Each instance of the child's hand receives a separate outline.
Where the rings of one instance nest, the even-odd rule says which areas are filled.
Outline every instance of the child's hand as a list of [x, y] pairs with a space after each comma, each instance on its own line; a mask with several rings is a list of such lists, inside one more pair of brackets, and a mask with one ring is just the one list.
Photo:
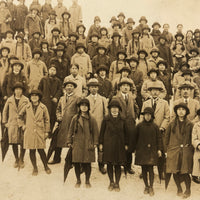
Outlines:
[[159, 149], [158, 152], [158, 157], [162, 157], [162, 153]]
[[128, 145], [125, 145], [125, 149], [127, 152], [128, 148]]
[[57, 98], [53, 98], [52, 100], [55, 104], [56, 103], [58, 102]]
[[99, 150], [102, 151], [103, 151], [103, 145], [101, 143], [99, 146]]

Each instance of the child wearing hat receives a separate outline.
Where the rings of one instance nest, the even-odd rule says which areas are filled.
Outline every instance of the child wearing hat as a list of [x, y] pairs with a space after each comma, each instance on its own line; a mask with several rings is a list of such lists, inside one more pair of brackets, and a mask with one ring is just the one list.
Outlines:
[[163, 30], [162, 35], [165, 36], [167, 45], [169, 46], [167, 47], [170, 47], [172, 42], [173, 42], [174, 39], [172, 33], [169, 32], [169, 28], [170, 28], [169, 24], [165, 23], [163, 26]]
[[[166, 131], [165, 136], [165, 141], [166, 163], [166, 173], [169, 174], [173, 174], [173, 176], [175, 183], [177, 187], [177, 194], [178, 196], [182, 196], [184, 198], [188, 198], [191, 194], [191, 181], [190, 174], [192, 173], [193, 157], [192, 134], [193, 127], [193, 123], [188, 120], [187, 117], [190, 112], [190, 111], [186, 104], [184, 103], [180, 103], [175, 106], [174, 105], [175, 118], [170, 123]], [[184, 194], [181, 186], [181, 182], [182, 182], [184, 181], [186, 188]]]
[[24, 131], [24, 149], [29, 149], [30, 154], [30, 159], [33, 166], [33, 170], [32, 175], [37, 177], [38, 173], [38, 169], [36, 161], [36, 150], [37, 150], [43, 163], [46, 173], [50, 175], [51, 171], [47, 164], [47, 159], [46, 154], [44, 150], [46, 145], [46, 140], [48, 137], [50, 130], [49, 116], [48, 111], [45, 105], [41, 103], [42, 93], [38, 90], [32, 90], [29, 97], [30, 99], [30, 103], [29, 103], [19, 112], [19, 116], [20, 120], [22, 120], [24, 124], [22, 127]]
[[192, 48], [189, 53], [190, 53], [191, 56], [190, 57], [188, 61], [189, 67], [190, 65], [190, 70], [192, 70], [194, 76], [198, 76], [196, 73], [199, 71], [200, 67], [200, 62], [199, 49], [197, 48]]
[[55, 49], [57, 48], [57, 44], [60, 40], [61, 39], [60, 35], [61, 31], [60, 33], [60, 28], [58, 26], [54, 26], [54, 27], [51, 31], [51, 35], [48, 39], [47, 41], [48, 41], [50, 49], [54, 50]]
[[86, 38], [85, 34], [86, 28], [84, 25], [85, 24], [80, 23], [77, 25], [76, 32], [78, 36], [77, 43], [83, 43], [86, 47]]
[[72, 56], [71, 60], [71, 64], [78, 64], [79, 66], [79, 74], [83, 77], [87, 77], [85, 76], [89, 73], [92, 73], [92, 66], [91, 62], [90, 57], [86, 52], [86, 48], [83, 43], [78, 43], [76, 46], [76, 53]]
[[162, 146], [162, 138], [158, 127], [154, 122], [154, 110], [150, 107], [146, 107], [141, 114], [144, 116], [142, 122], [137, 125], [136, 130], [136, 142], [135, 150], [136, 148], [135, 159], [135, 163], [136, 165], [140, 165], [142, 169], [142, 176], [145, 186], [144, 194], [148, 194], [151, 196], [155, 195], [154, 194], [153, 186], [154, 180], [154, 175], [153, 166], [157, 165], [158, 161], [158, 157], [161, 157], [162, 153], [161, 154]]
[[42, 53], [40, 49], [36, 48], [37, 49], [34, 49], [32, 54], [33, 56], [32, 60], [27, 64], [27, 75], [29, 90], [37, 89], [39, 85], [40, 80], [45, 76], [48, 74], [47, 68], [45, 63], [44, 62], [40, 60]]
[[110, 23], [110, 27], [108, 29], [108, 38], [110, 39], [113, 33], [113, 26], [114, 24], [117, 20], [118, 19], [114, 16], [112, 16], [109, 22]]
[[11, 72], [7, 73], [3, 82], [2, 89], [2, 93], [5, 101], [7, 98], [13, 95], [13, 89], [14, 85], [18, 82], [19, 84], [19, 82], [23, 85], [24, 95], [27, 95], [28, 93], [28, 85], [27, 80], [23, 72], [22, 71], [24, 67], [24, 64], [19, 60], [13, 60], [11, 63]]
[[120, 22], [122, 29], [125, 28], [126, 24], [124, 20], [125, 20], [126, 17], [125, 16], [123, 12], [120, 12], [117, 17], [119, 22]]
[[142, 31], [143, 27], [147, 25], [148, 21], [146, 17], [145, 16], [141, 16], [140, 20], [139, 21], [139, 25], [135, 28], [139, 29], [140, 34], [142, 34]]
[[90, 57], [91, 61], [97, 54], [97, 51], [99, 36], [97, 33], [93, 33], [90, 37], [90, 41], [91, 41], [87, 46], [87, 53]]
[[135, 28], [132, 32], [132, 36], [130, 40], [128, 41], [127, 50], [127, 57], [129, 58], [133, 56], [136, 57], [138, 57], [138, 54], [137, 54], [139, 50], [140, 44], [140, 39], [139, 41], [140, 34], [139, 29]]
[[80, 179], [81, 171], [81, 166], [83, 167], [85, 174], [85, 180], [86, 188], [91, 188], [90, 178], [91, 174], [91, 163], [96, 161], [95, 160], [95, 148], [97, 147], [98, 143], [99, 133], [97, 123], [94, 117], [89, 113], [90, 109], [90, 104], [88, 99], [83, 98], [78, 102], [79, 112], [72, 119], [67, 137], [67, 142], [68, 146], [72, 146], [72, 163], [74, 163], [75, 168], [75, 172], [77, 180], [75, 187], [78, 188], [81, 186], [81, 177]]
[[[4, 107], [2, 115], [2, 122], [4, 125], [8, 130], [8, 134], [9, 144], [12, 145], [13, 155], [14, 153], [15, 159], [14, 168], [23, 168], [24, 166], [24, 160], [25, 150], [23, 147], [23, 137], [21, 127], [21, 125], [18, 119], [19, 114], [29, 102], [28, 98], [23, 95], [24, 89], [25, 89], [22, 83], [18, 82], [17, 82], [13, 85], [12, 89], [13, 91], [13, 95], [8, 98]], [[20, 155], [19, 157], [18, 150], [18, 145], [20, 145]]]
[[106, 56], [106, 49], [107, 51], [106, 47], [99, 44], [96, 49], [97, 55], [94, 56], [92, 60], [92, 62], [93, 74], [97, 74], [96, 73], [97, 68], [101, 65], [105, 65], [110, 67], [111, 61], [110, 62], [110, 58], [107, 54]]
[[152, 26], [152, 32], [150, 33], [154, 40], [156, 46], [157, 46], [159, 42], [158, 41], [161, 34], [161, 31], [159, 30], [161, 27], [161, 26], [158, 22], [154, 22]]
[[47, 40], [46, 39], [42, 39], [40, 44], [40, 48], [42, 52], [41, 60], [46, 64], [47, 67], [49, 64], [50, 59], [53, 57], [53, 50], [52, 52], [49, 48], [49, 44]]
[[[114, 190], [118, 192], [120, 191], [120, 186], [119, 184], [121, 176], [121, 166], [126, 164], [126, 152], [128, 149], [128, 132], [126, 122], [124, 118], [120, 115], [121, 108], [120, 104], [117, 98], [113, 97], [108, 106], [109, 112], [109, 113], [104, 119], [102, 123], [100, 133], [99, 144], [100, 151], [104, 152], [103, 153], [103, 162], [108, 165], [107, 166], [107, 171], [110, 183], [108, 189], [110, 191]], [[115, 182], [114, 179], [114, 174], [115, 176]]]
[[33, 31], [32, 37], [29, 41], [28, 43], [31, 49], [31, 51], [33, 51], [35, 47], [36, 48], [40, 48], [41, 40], [41, 33], [37, 31], [35, 31], [34, 33]]
[[100, 30], [100, 37], [98, 41], [98, 44], [103, 46], [107, 49], [111, 42], [111, 41], [108, 35], [108, 29], [106, 27], [102, 27]]
[[109, 79], [112, 81], [119, 77], [120, 77], [120, 70], [125, 66], [129, 68], [129, 66], [127, 62], [126, 63], [126, 58], [127, 56], [125, 50], [119, 50], [117, 54], [117, 59], [111, 63], [111, 64], [109, 72]]

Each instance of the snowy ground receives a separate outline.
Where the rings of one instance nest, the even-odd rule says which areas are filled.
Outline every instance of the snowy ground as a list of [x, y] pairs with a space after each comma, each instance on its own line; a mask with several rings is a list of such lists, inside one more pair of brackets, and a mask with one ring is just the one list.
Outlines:
[[[62, 154], [63, 159], [61, 164], [50, 166], [53, 174], [47, 175], [43, 169], [42, 164], [38, 155], [37, 156], [39, 172], [38, 176], [34, 177], [31, 175], [32, 171], [32, 167], [29, 158], [28, 152], [26, 153], [25, 160], [25, 168], [18, 171], [14, 167], [13, 169], [14, 160], [11, 148], [10, 148], [5, 160], [3, 163], [0, 163], [0, 199], [5, 200], [75, 200], [97, 200], [101, 199], [105, 200], [109, 200], [113, 199], [118, 200], [128, 200], [132, 199], [139, 200], [137, 199], [144, 200], [153, 199], [172, 200], [170, 199], [177, 200], [181, 198], [176, 196], [176, 188], [172, 178], [167, 191], [165, 191], [164, 186], [164, 180], [160, 185], [159, 180], [157, 174], [155, 177], [155, 182], [154, 186], [155, 192], [155, 196], [153, 197], [147, 196], [143, 194], [144, 184], [143, 186], [143, 181], [139, 179], [140, 167], [135, 166], [136, 175], [128, 175], [126, 180], [123, 172], [120, 183], [121, 191], [119, 192], [109, 192], [107, 189], [109, 183], [107, 175], [101, 175], [98, 170], [97, 163], [94, 163], [92, 167], [92, 174], [91, 179], [92, 189], [86, 189], [84, 184], [85, 178], [82, 174], [82, 184], [80, 189], [76, 189], [74, 186], [76, 181], [75, 176], [74, 169], [71, 170], [65, 183], [63, 183], [63, 174], [64, 158], [68, 149], [64, 150]], [[192, 196], [188, 199], [199, 199], [200, 193], [200, 186], [192, 182]], [[154, 171], [157, 173], [157, 170]]]

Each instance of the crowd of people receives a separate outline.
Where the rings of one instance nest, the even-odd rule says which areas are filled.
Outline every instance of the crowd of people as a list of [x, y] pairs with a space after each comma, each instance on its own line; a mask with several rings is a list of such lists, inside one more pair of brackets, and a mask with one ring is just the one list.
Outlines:
[[[161, 25], [157, 22], [153, 23], [152, 28], [148, 25], [148, 19], [142, 15], [137, 26], [135, 21], [129, 17], [125, 23], [126, 16], [122, 12], [110, 19], [110, 27], [102, 27], [100, 17], [96, 15], [87, 35], [82, 18], [82, 12], [77, 0], [72, 0], [72, 5], [68, 10], [63, 4], [63, 0], [59, 0], [56, 7], [52, 9], [51, 0], [45, 0], [45, 4], [41, 6], [38, 0], [33, 0], [29, 8], [24, 4], [26, 0], [20, 0], [18, 5], [13, 4], [13, 0], [0, 1], [0, 103], [2, 131], [8, 130], [9, 143], [12, 147], [15, 159], [14, 168], [25, 168], [24, 157], [25, 151], [29, 150], [30, 158], [33, 168], [32, 176], [38, 175], [38, 170], [36, 158], [36, 149], [39, 154], [47, 174], [52, 173], [48, 165], [61, 163], [62, 148], [68, 147], [72, 149], [72, 160], [77, 180], [75, 187], [79, 188], [81, 184], [80, 174], [84, 172], [86, 187], [90, 188], [91, 163], [95, 161], [95, 148], [98, 152], [98, 163], [99, 171], [103, 174], [108, 174], [110, 183], [108, 187], [109, 191], [120, 191], [121, 166], [130, 174], [134, 174], [133, 164], [141, 166], [142, 172], [140, 176], [144, 181], [145, 187], [144, 194], [154, 195], [154, 166], [158, 166], [161, 178], [165, 179], [167, 174], [172, 174], [177, 187], [177, 195], [187, 199], [191, 194], [191, 175], [194, 182], [200, 183], [200, 58], [199, 54], [200, 46], [200, 29], [190, 30], [183, 34], [183, 24], [177, 24], [177, 31], [175, 35], [169, 32], [169, 24], [163, 24], [161, 33]], [[51, 138], [51, 142], [56, 143], [55, 154], [51, 162], [45, 153], [46, 138]], [[186, 189], [184, 193], [181, 186], [181, 182], [185, 182]], [[132, 160], [132, 153], [135, 153], [135, 164]], [[170, 114], [170, 106], [174, 107]]]

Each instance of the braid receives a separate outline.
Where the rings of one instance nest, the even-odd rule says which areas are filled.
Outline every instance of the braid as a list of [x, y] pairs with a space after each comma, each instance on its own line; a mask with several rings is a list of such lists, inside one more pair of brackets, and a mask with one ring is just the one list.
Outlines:
[[75, 134], [77, 134], [78, 128], [78, 121], [80, 117], [81, 113], [80, 109], [77, 116], [75, 127], [76, 125], [75, 130]]
[[89, 128], [90, 134], [92, 134], [92, 130], [91, 121], [91, 115], [90, 115], [88, 110], [89, 122]]

